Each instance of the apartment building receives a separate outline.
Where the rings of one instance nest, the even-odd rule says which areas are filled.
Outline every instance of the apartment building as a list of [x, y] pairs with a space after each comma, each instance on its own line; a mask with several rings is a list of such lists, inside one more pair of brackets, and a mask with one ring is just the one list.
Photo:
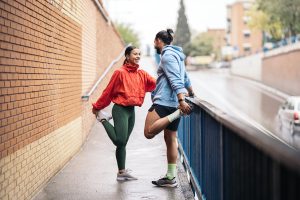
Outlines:
[[233, 53], [233, 57], [237, 57], [249, 55], [261, 51], [262, 47], [262, 32], [255, 30], [250, 30], [248, 23], [250, 19], [247, 15], [247, 12], [251, 7], [256, 0], [238, 0], [232, 4], [227, 6], [227, 30], [226, 37], [227, 45], [232, 47]]
[[222, 47], [226, 45], [226, 33], [225, 29], [209, 29], [208, 28], [207, 33], [213, 40], [213, 49], [216, 55], [215, 56], [216, 59], [219, 60], [221, 59], [221, 51]]

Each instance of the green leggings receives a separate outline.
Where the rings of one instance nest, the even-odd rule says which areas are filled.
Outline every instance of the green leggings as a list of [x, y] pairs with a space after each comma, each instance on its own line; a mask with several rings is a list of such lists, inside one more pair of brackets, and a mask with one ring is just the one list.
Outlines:
[[114, 105], [112, 109], [112, 115], [114, 123], [114, 126], [107, 121], [102, 122], [103, 125], [109, 137], [113, 143], [116, 147], [116, 158], [118, 166], [118, 169], [121, 170], [125, 169], [126, 153], [126, 145], [128, 141], [130, 135], [133, 129], [135, 121], [135, 117], [134, 106], [123, 106], [115, 104]]

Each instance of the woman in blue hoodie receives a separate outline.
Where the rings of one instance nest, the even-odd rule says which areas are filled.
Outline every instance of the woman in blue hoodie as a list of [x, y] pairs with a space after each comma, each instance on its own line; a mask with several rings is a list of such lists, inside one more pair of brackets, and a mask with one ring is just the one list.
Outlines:
[[156, 88], [152, 94], [152, 98], [153, 104], [149, 110], [146, 118], [144, 132], [145, 137], [149, 139], [152, 138], [163, 130], [164, 132], [164, 137], [167, 149], [168, 170], [166, 176], [156, 181], [152, 181], [152, 184], [163, 187], [176, 187], [177, 183], [175, 178], [176, 174], [176, 162], [178, 154], [177, 131], [180, 120], [180, 116], [191, 112], [191, 106], [185, 102], [185, 96], [194, 96], [193, 90], [189, 79], [186, 72], [184, 63], [185, 57], [181, 47], [171, 45], [173, 38], [173, 29], [166, 29], [168, 30], [163, 30], [157, 33], [154, 42], [154, 46], [158, 54], [161, 54], [161, 60], [157, 71], [158, 77], [156, 83]]

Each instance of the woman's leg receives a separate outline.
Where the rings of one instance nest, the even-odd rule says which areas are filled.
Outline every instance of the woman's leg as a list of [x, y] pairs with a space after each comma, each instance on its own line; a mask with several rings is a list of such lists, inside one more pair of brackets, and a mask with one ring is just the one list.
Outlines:
[[116, 136], [116, 147], [117, 145], [116, 152], [116, 157], [119, 171], [124, 171], [125, 169], [126, 155], [126, 147], [128, 136], [128, 123], [130, 115], [129, 116], [130, 113], [127, 108], [122, 106], [116, 105], [113, 110], [114, 126], [115, 126]]
[[128, 141], [133, 129], [135, 122], [135, 111], [131, 112], [128, 122], [128, 133], [126, 143], [126, 145]]
[[126, 152], [126, 146], [128, 138], [128, 122], [130, 115], [129, 117], [130, 111], [129, 114], [125, 107], [114, 104], [112, 111], [113, 120], [114, 122], [114, 126], [113, 126], [107, 121], [106, 120], [102, 122], [103, 125], [108, 135], [117, 148], [116, 149], [116, 158], [118, 166], [119, 171], [125, 170]]
[[117, 135], [116, 137], [116, 132], [114, 127], [111, 123], [106, 120], [105, 120], [101, 122], [105, 129], [107, 133], [107, 134], [113, 143], [115, 145], [116, 145]]

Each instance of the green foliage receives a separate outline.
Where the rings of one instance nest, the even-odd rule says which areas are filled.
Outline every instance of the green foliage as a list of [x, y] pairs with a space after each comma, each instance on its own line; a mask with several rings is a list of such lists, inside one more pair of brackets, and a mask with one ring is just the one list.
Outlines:
[[191, 40], [191, 42], [187, 44], [185, 49], [185, 53], [190, 56], [208, 56], [212, 54], [213, 52], [213, 40], [210, 36], [205, 33], [201, 33]]
[[183, 0], [181, 0], [180, 3], [180, 8], [178, 12], [178, 17], [177, 24], [176, 28], [174, 41], [174, 45], [177, 45], [183, 47], [184, 50], [186, 46], [190, 41], [191, 35], [189, 27], [185, 13], [185, 7], [183, 3]]
[[284, 31], [285, 36], [294, 36], [300, 33], [300, 0], [257, 0], [259, 6], [258, 9], [264, 12], [268, 15], [270, 20], [279, 20], [282, 25], [283, 33]]
[[122, 23], [117, 23], [117, 22], [113, 24], [115, 24], [116, 28], [120, 34], [122, 38], [126, 44], [132, 43], [133, 46], [140, 47], [140, 42], [138, 34], [128, 25], [126, 25]]
[[263, 31], [268, 35], [270, 35], [273, 41], [278, 41], [282, 39], [283, 33], [283, 29], [282, 24], [279, 19], [279, 18], [272, 17], [264, 11], [258, 9], [258, 4], [254, 4], [252, 8], [247, 12], [247, 14], [250, 18], [250, 20], [248, 24], [251, 30], [259, 30]]

